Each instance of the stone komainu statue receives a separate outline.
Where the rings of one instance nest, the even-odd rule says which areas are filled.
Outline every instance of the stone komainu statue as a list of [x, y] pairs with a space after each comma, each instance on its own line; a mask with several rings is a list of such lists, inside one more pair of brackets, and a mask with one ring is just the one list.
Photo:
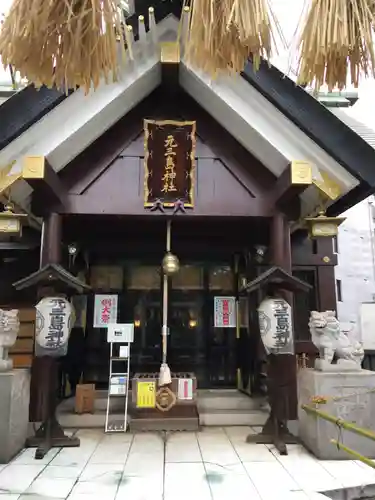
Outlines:
[[347, 335], [341, 331], [339, 322], [334, 311], [327, 311], [321, 312], [315, 311], [311, 311], [310, 316], [309, 325], [312, 341], [319, 351], [320, 361], [327, 365], [331, 365], [334, 355], [340, 360], [344, 360], [353, 364], [360, 368], [364, 355], [364, 351], [362, 345], [359, 341], [351, 341]]
[[8, 350], [13, 346], [16, 341], [20, 326], [19, 315], [19, 310], [8, 310], [8, 311], [0, 309], [0, 372], [10, 371], [13, 367], [13, 361], [8, 358]]

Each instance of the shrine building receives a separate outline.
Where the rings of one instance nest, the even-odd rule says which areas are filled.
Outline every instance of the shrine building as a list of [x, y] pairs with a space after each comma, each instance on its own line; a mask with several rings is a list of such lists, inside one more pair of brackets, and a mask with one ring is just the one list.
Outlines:
[[[158, 373], [162, 357], [163, 293], [162, 263], [167, 253], [179, 270], [167, 279], [168, 331], [168, 364], [172, 372], [192, 374], [199, 390], [238, 390], [252, 398], [262, 395], [268, 371], [259, 333], [257, 307], [265, 292], [256, 279], [295, 280], [292, 297], [294, 352], [283, 365], [282, 376], [288, 378], [290, 418], [295, 418], [297, 358], [311, 363], [315, 355], [308, 328], [310, 310], [336, 310], [334, 267], [337, 262], [332, 240], [340, 214], [375, 191], [375, 149], [320, 102], [276, 69], [265, 64], [255, 73], [250, 61], [240, 76], [211, 78], [184, 63], [183, 48], [176, 49], [180, 7], [163, 1], [150, 13], [146, 4], [129, 19], [135, 35], [133, 60], [126, 67], [122, 79], [87, 95], [80, 89], [64, 95], [53, 89], [26, 87], [0, 106], [0, 194], [4, 209], [11, 203], [15, 214], [28, 214], [21, 219], [22, 233], [13, 234], [0, 217], [0, 307], [21, 309], [21, 333], [11, 353], [16, 367], [31, 367], [34, 354], [33, 308], [38, 300], [38, 291], [29, 280], [37, 270], [57, 267], [86, 285], [79, 299], [70, 293], [77, 312], [64, 370], [77, 382], [94, 384], [98, 392], [108, 389], [109, 361], [106, 321], [135, 325], [130, 357], [130, 375]], [[273, 268], [277, 278], [264, 277], [264, 273]], [[320, 226], [329, 227], [328, 237]], [[170, 248], [166, 246], [170, 227]], [[325, 222], [316, 221], [320, 213]]]

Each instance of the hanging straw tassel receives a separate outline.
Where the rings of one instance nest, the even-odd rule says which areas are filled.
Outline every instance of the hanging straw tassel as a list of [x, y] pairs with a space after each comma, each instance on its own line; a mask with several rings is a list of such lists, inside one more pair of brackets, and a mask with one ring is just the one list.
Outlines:
[[351, 83], [356, 87], [358, 86], [360, 74], [364, 76], [374, 76], [375, 58], [373, 43], [374, 11], [374, 0], [313, 0], [302, 28], [298, 43], [299, 53], [298, 83], [312, 86], [317, 92], [325, 83], [330, 91], [337, 87], [341, 91], [346, 85], [350, 74]]
[[10, 64], [25, 77], [38, 86], [45, 85], [50, 88], [55, 86], [64, 92], [82, 85], [87, 93], [91, 87], [97, 88], [101, 80], [110, 81], [117, 81], [119, 77], [119, 64], [117, 55], [118, 41], [124, 48], [123, 31], [124, 21], [122, 11], [115, 0], [15, 0], [0, 32], [0, 54], [4, 65]]
[[214, 77], [221, 73], [238, 73], [243, 70], [250, 56], [256, 69], [259, 65], [261, 58], [268, 60], [271, 56], [271, 47], [274, 40], [272, 21], [283, 40], [279, 26], [266, 0], [192, 0], [190, 12], [189, 29], [185, 47], [185, 53], [188, 63], [206, 72]]

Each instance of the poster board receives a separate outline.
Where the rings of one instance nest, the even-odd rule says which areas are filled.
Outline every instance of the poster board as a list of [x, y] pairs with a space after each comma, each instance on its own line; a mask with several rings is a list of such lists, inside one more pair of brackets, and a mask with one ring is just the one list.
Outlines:
[[111, 294], [109, 295], [95, 295], [94, 300], [94, 311], [93, 328], [107, 328], [109, 324], [117, 323], [118, 296]]
[[236, 300], [234, 296], [215, 296], [214, 299], [214, 328], [236, 328]]

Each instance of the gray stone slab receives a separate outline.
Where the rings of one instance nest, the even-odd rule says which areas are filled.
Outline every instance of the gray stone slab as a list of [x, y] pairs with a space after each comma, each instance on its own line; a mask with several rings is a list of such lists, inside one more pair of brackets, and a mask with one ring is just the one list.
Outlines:
[[4, 373], [0, 373], [0, 464], [8, 463], [24, 446], [28, 433], [29, 407], [30, 387], [30, 377], [29, 370], [23, 369], [17, 369]]
[[307, 413], [301, 408], [301, 404], [309, 404], [313, 396], [339, 397], [339, 401], [330, 401], [326, 404], [317, 406], [324, 412], [375, 432], [375, 393], [367, 392], [375, 387], [375, 372], [364, 370], [357, 372], [346, 372], [340, 373], [316, 371], [312, 369], [301, 369], [298, 373], [299, 421], [299, 436], [302, 442], [317, 458], [325, 460], [349, 459], [353, 458], [333, 445], [329, 440], [334, 439], [342, 442], [348, 447], [369, 458], [375, 458], [375, 441], [367, 439], [345, 430], [341, 431], [336, 425]]

